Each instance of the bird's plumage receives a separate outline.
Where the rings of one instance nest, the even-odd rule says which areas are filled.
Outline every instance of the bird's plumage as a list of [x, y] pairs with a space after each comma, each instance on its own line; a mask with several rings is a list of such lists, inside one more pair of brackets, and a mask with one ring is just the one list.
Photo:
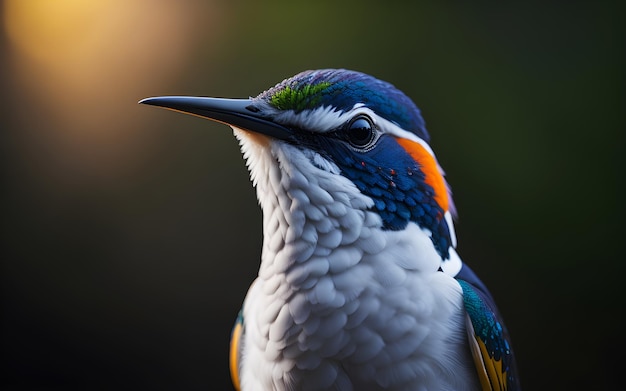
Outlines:
[[340, 69], [304, 71], [249, 99], [234, 100], [178, 97], [151, 98], [141, 102], [194, 114], [231, 125], [240, 143], [263, 213], [263, 246], [258, 276], [250, 288], [232, 332], [230, 366], [234, 385], [240, 390], [519, 390], [514, 358], [508, 334], [489, 291], [457, 254], [453, 221], [455, 210], [445, 177], [428, 143], [429, 137], [422, 115], [412, 100], [394, 86], [363, 73]]

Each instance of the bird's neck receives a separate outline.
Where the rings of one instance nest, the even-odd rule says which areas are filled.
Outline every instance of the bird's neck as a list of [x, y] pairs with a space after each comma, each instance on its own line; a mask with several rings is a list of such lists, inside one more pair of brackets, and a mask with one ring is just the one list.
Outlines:
[[[371, 210], [374, 201], [359, 191], [352, 182], [335, 172], [333, 167], [314, 168], [310, 163], [316, 159], [304, 155], [301, 151], [284, 147], [265, 155], [266, 162], [256, 161], [252, 173], [263, 214], [264, 240], [259, 278], [276, 281], [279, 275], [282, 289], [292, 289], [309, 288], [324, 276], [329, 277], [353, 269], [366, 270], [370, 273], [379, 267], [385, 268], [384, 259], [391, 258], [408, 270], [437, 270], [441, 258], [434, 248], [428, 233], [413, 223], [403, 231], [384, 230], [380, 215]], [[253, 171], [263, 169], [263, 175]], [[393, 257], [387, 254], [393, 250]]]

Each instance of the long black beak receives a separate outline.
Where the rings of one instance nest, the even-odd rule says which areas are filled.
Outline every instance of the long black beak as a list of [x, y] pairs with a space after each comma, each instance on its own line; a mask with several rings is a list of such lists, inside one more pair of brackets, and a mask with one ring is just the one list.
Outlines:
[[168, 109], [198, 116], [246, 130], [263, 134], [276, 138], [285, 140], [291, 138], [293, 134], [289, 128], [285, 127], [259, 115], [259, 110], [251, 99], [233, 99], [202, 97], [176, 96], [163, 96], [143, 99], [138, 103], [162, 107]]

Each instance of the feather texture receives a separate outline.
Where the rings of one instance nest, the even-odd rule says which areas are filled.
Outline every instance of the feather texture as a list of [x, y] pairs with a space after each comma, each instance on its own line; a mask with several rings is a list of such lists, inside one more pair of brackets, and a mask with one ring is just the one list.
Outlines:
[[453, 220], [456, 213], [450, 189], [429, 142], [430, 137], [419, 109], [406, 95], [390, 84], [363, 73], [339, 69], [304, 71], [249, 99], [174, 97], [150, 98], [142, 102], [189, 113], [230, 124], [239, 141], [263, 215], [263, 243], [259, 273], [248, 292], [232, 332], [230, 362], [233, 383], [238, 390], [438, 391], [520, 390], [510, 338], [489, 291], [458, 255]]

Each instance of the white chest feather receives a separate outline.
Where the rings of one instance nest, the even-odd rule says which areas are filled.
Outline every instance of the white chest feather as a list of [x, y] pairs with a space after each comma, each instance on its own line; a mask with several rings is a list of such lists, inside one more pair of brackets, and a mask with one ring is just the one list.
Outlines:
[[260, 141], [250, 142], [247, 135], [237, 131], [264, 214], [264, 239], [262, 259], [258, 277], [248, 293], [244, 306], [245, 332], [241, 365], [241, 390], [453, 390], [476, 389], [466, 381], [476, 375], [465, 341], [461, 289], [454, 279], [438, 271], [440, 260], [427, 232], [412, 223], [403, 231], [382, 231], [379, 215], [369, 211], [373, 201], [362, 195], [350, 181], [338, 175], [336, 167], [284, 144], [279, 149], [265, 144], [263, 154], [253, 150]]

